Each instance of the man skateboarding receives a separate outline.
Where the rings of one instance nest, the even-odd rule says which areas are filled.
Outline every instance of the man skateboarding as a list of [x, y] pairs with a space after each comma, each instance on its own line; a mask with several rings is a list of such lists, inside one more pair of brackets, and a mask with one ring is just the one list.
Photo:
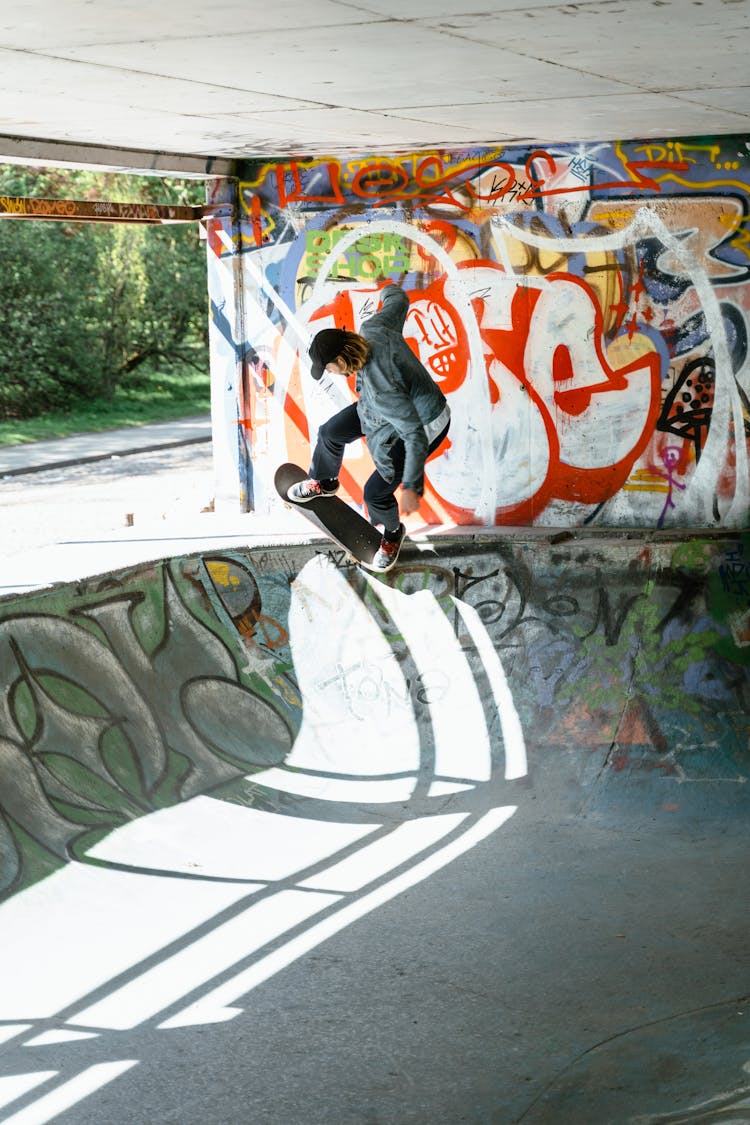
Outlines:
[[[309, 350], [312, 377], [319, 381], [324, 371], [345, 376], [356, 375], [355, 389], [360, 400], [337, 413], [320, 427], [308, 478], [288, 488], [287, 497], [298, 504], [336, 495], [345, 445], [364, 436], [376, 468], [364, 486], [364, 497], [371, 524], [383, 526], [383, 536], [370, 568], [387, 572], [396, 562], [406, 530], [399, 517], [417, 512], [424, 487], [424, 462], [446, 437], [450, 422], [450, 411], [443, 393], [403, 339], [403, 330], [410, 301], [402, 288], [392, 284], [383, 289], [381, 310], [361, 323], [360, 334], [338, 329], [326, 329], [316, 333]], [[400, 509], [394, 492], [401, 485]]]

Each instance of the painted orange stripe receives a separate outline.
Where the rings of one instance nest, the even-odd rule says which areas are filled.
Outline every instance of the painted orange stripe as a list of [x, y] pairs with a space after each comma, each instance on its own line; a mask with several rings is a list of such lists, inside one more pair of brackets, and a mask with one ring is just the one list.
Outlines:
[[307, 419], [304, 413], [298, 404], [291, 395], [287, 395], [285, 405], [285, 411], [296, 426], [305, 440], [309, 441], [309, 429]]

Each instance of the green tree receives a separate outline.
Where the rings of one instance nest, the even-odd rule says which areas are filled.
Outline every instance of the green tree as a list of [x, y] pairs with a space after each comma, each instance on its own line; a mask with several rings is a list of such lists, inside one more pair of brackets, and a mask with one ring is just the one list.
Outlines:
[[[205, 251], [195, 225], [139, 226], [1, 219], [0, 225], [0, 418], [26, 417], [111, 394], [120, 382], [137, 379], [138, 367], [156, 359], [162, 364], [183, 363], [189, 358], [207, 366]], [[0, 166], [0, 195], [143, 202], [200, 203], [203, 198], [203, 184], [144, 177]]]
[[[205, 244], [201, 243], [197, 226], [164, 225], [142, 229], [141, 253], [146, 287], [145, 297], [136, 323], [131, 324], [130, 353], [124, 363], [123, 374], [129, 373], [149, 359], [169, 363], [198, 361], [207, 364], [208, 316]], [[180, 203], [186, 200], [161, 193], [160, 201]]]

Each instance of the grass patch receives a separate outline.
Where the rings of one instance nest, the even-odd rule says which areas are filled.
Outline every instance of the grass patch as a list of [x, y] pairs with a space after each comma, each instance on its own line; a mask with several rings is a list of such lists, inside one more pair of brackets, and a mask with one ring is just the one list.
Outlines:
[[185, 366], [159, 371], [140, 373], [130, 384], [118, 387], [110, 401], [98, 400], [72, 407], [68, 410], [50, 412], [27, 419], [0, 421], [0, 445], [9, 446], [85, 433], [165, 421], [210, 412], [210, 378], [208, 372]]

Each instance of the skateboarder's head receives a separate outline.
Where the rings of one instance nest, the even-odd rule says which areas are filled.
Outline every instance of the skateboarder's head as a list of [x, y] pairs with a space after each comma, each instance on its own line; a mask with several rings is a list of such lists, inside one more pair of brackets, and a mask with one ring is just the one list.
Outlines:
[[369, 357], [369, 345], [363, 337], [355, 333], [338, 329], [324, 329], [317, 333], [313, 339], [309, 351], [311, 362], [311, 376], [318, 381], [327, 369], [335, 373], [348, 375], [360, 370]]

